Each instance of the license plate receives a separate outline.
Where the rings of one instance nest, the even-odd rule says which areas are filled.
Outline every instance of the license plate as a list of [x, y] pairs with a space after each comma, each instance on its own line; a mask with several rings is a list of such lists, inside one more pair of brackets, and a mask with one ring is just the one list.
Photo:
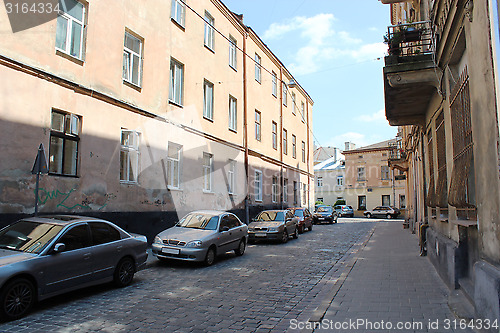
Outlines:
[[255, 237], [265, 237], [268, 235], [265, 233], [257, 233], [256, 232]]
[[324, 217], [319, 217], [318, 220], [324, 220]]
[[161, 251], [162, 253], [171, 254], [178, 254], [180, 253], [180, 249], [170, 248], [163, 247]]

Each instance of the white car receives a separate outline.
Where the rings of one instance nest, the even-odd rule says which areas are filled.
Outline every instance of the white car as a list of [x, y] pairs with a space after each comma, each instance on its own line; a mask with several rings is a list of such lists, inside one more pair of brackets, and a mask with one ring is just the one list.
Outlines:
[[389, 219], [398, 217], [400, 213], [399, 209], [393, 207], [387, 206], [378, 206], [371, 210], [366, 211], [362, 214], [368, 218], [374, 217], [385, 218]]

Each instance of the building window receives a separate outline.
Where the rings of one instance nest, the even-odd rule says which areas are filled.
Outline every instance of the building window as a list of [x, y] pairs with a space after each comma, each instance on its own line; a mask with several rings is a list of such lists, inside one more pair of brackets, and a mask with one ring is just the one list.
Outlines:
[[389, 177], [390, 171], [389, 166], [387, 166], [383, 165], [382, 167], [381, 165], [381, 179], [383, 180], [387, 180], [391, 179]]
[[174, 143], [169, 142], [167, 152], [167, 183], [169, 188], [180, 188], [180, 174], [181, 166], [180, 166], [182, 146]]
[[272, 95], [275, 97], [277, 97], [277, 75], [273, 70], [272, 75]]
[[184, 27], [185, 23], [185, 1], [187, 0], [172, 0], [171, 18], [176, 22], [183, 27]]
[[229, 129], [235, 132], [237, 131], [237, 101], [235, 97], [229, 96]]
[[210, 50], [214, 50], [214, 19], [210, 14], [209, 12], [205, 11], [205, 15], [204, 17], [205, 21], [204, 32], [204, 45], [210, 49]]
[[323, 177], [318, 177], [317, 180], [317, 186], [319, 187], [323, 187]]
[[437, 182], [436, 187], [436, 192], [437, 206], [443, 208], [448, 208], [448, 188], [447, 177], [446, 144], [444, 116], [444, 114], [442, 110], [436, 119], [435, 123], [436, 129], [437, 162], [438, 172]]
[[59, 112], [53, 110], [52, 115], [49, 152], [49, 171], [51, 174], [60, 175], [77, 176], [79, 143], [79, 135], [81, 128], [81, 118], [73, 114]]
[[228, 193], [231, 194], [235, 194], [236, 192], [235, 185], [236, 187], [236, 161], [234, 160], [230, 160], [229, 159], [227, 176], [228, 180]]
[[296, 96], [294, 92], [291, 93], [292, 99], [292, 114], [295, 115], [296, 115]]
[[358, 196], [358, 210], [366, 210], [366, 196], [364, 195], [360, 195], [362, 196]]
[[277, 150], [277, 123], [273, 121], [272, 124], [272, 145], [273, 149]]
[[59, 11], [57, 19], [56, 38], [56, 47], [57, 49], [78, 59], [82, 59], [85, 15], [85, 8], [83, 4], [74, 0], [59, 0]]
[[204, 96], [203, 113], [203, 117], [210, 120], [213, 120], [213, 115], [214, 107], [213, 109], [214, 101], [214, 84], [206, 80], [204, 80]]
[[293, 201], [294, 205], [297, 205], [298, 203], [298, 185], [297, 181], [294, 181], [293, 184]]
[[125, 32], [124, 44], [123, 63], [123, 80], [129, 83], [131, 83], [137, 86], [141, 86], [142, 64], [142, 47], [143, 43], [141, 39], [138, 38], [127, 32]]
[[255, 196], [255, 200], [258, 201], [262, 201], [262, 172], [260, 171], [255, 171], [255, 180], [254, 184]]
[[405, 195], [400, 195], [399, 198], [400, 205], [400, 209], [405, 209], [406, 207], [406, 200]]
[[365, 167], [358, 167], [357, 170], [357, 179], [358, 181], [362, 181], [366, 180], [365, 169]]
[[301, 108], [300, 113], [301, 111], [301, 116], [302, 122], [305, 122], [305, 106], [304, 102], [301, 102]]
[[120, 181], [125, 182], [129, 182], [133, 183], [137, 182], [138, 173], [139, 167], [139, 133], [136, 131], [123, 129], [121, 133], [120, 165]]
[[305, 163], [306, 161], [306, 150], [305, 143], [306, 142], [302, 141], [302, 162]]
[[285, 204], [288, 200], [288, 180], [286, 177], [283, 181], [283, 202], [285, 202]]
[[303, 183], [303, 204], [306, 205], [307, 203], [307, 184], [305, 183]]
[[170, 101], [182, 107], [183, 101], [183, 87], [184, 69], [184, 65], [180, 63], [173, 59], [171, 59], [170, 66], [170, 80], [169, 101]]
[[286, 106], [287, 106], [287, 102], [288, 88], [285, 82], [283, 82], [282, 85], [282, 93], [283, 105]]
[[261, 58], [259, 55], [255, 54], [255, 80], [260, 83], [261, 83]]
[[296, 156], [296, 136], [292, 134], [292, 156], [295, 160]]
[[237, 68], [237, 40], [231, 36], [229, 36], [229, 66], [236, 70]]
[[212, 190], [212, 182], [213, 162], [213, 155], [209, 153], [204, 152], [203, 155], [203, 166], [204, 186], [204, 191], [209, 192], [213, 191]]
[[324, 203], [324, 199], [322, 197], [318, 197], [316, 201], [319, 202]]
[[287, 155], [288, 154], [287, 143], [287, 130], [285, 129], [283, 129], [283, 154]]
[[390, 206], [390, 195], [382, 195], [382, 206]]
[[255, 138], [257, 141], [261, 141], [261, 114], [259, 111], [255, 111]]
[[337, 186], [343, 186], [344, 184], [344, 176], [337, 176]]
[[278, 181], [277, 177], [274, 176], [272, 179], [272, 202], [275, 203], [278, 201]]

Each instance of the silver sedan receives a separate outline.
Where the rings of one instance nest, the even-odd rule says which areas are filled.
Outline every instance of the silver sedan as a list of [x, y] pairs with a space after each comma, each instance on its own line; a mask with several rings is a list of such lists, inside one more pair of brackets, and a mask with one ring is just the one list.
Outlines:
[[185, 216], [173, 227], [165, 230], [156, 236], [152, 245], [152, 252], [159, 260], [169, 259], [173, 259], [189, 261], [202, 261], [207, 265], [213, 265], [217, 255], [234, 250], [237, 255], [243, 255], [245, 251], [248, 238], [248, 231], [247, 226], [240, 221], [234, 214], [226, 212], [216, 211], [197, 211], [189, 213]]
[[24, 316], [36, 301], [76, 289], [113, 281], [121, 288], [131, 283], [135, 272], [143, 268], [147, 258], [147, 241], [145, 236], [132, 234], [105, 220], [76, 216], [59, 215], [23, 219], [0, 230], [0, 315], [3, 320], [13, 320]]
[[249, 240], [253, 242], [259, 240], [277, 240], [283, 243], [287, 242], [291, 235], [294, 239], [298, 238], [298, 219], [291, 210], [267, 210], [261, 212], [249, 225]]

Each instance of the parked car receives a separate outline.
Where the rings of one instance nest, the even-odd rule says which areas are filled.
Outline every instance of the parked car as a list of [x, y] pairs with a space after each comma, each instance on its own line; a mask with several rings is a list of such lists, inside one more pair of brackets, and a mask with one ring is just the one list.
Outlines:
[[313, 223], [315, 224], [319, 224], [325, 221], [331, 224], [332, 223], [337, 223], [338, 217], [337, 212], [330, 206], [326, 206], [322, 207], [319, 207], [317, 211], [317, 212], [314, 213], [313, 218]]
[[315, 213], [317, 211], [319, 207], [329, 207], [329, 205], [323, 204], [317, 204], [319, 205], [315, 205]]
[[292, 211], [288, 210], [267, 210], [259, 213], [255, 219], [248, 225], [249, 239], [252, 242], [260, 240], [277, 240], [286, 243], [289, 239], [289, 237], [298, 238], [298, 232], [297, 219], [295, 219]]
[[313, 217], [312, 215], [307, 208], [300, 208], [296, 207], [298, 208], [288, 208], [293, 214], [297, 221], [298, 231], [299, 233], [303, 233], [307, 228], [308, 231], [312, 231], [313, 223]]
[[147, 240], [145, 236], [129, 233], [108, 221], [88, 217], [59, 215], [27, 218], [18, 221], [0, 230], [0, 314], [3, 320], [13, 320], [24, 316], [31, 308], [35, 302], [66, 292], [93, 285], [114, 281], [117, 286], [124, 287], [131, 283], [135, 272], [145, 267], [147, 256]]
[[174, 227], [165, 230], [161, 232], [156, 236], [152, 245], [152, 253], [160, 260], [172, 259], [190, 261], [203, 262], [208, 266], [212, 265], [215, 261], [217, 256], [225, 253], [229, 251], [233, 251], [239, 256], [243, 255], [245, 251], [248, 239], [248, 227], [243, 223], [232, 213], [220, 211], [195, 211], [188, 214], [178, 221]]
[[366, 211], [362, 214], [368, 218], [374, 217], [385, 218], [389, 219], [398, 217], [400, 213], [399, 209], [393, 207], [387, 206], [378, 206], [371, 210]]
[[353, 206], [345, 205], [335, 205], [334, 208], [338, 215], [338, 216], [343, 217], [354, 217], [354, 211], [352, 207]]

